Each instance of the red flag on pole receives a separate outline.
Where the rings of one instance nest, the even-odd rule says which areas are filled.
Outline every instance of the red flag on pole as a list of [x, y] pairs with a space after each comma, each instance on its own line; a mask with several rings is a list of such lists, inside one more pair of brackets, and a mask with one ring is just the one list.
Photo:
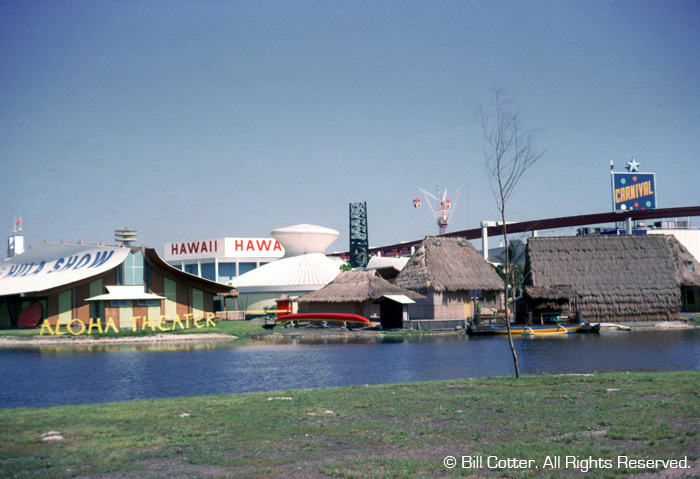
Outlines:
[[17, 226], [21, 224], [21, 218], [19, 219], [15, 222], [15, 226]]

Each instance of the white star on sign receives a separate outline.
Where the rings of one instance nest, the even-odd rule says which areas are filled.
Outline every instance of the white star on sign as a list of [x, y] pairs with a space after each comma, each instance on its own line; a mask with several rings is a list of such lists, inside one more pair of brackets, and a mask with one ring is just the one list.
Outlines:
[[631, 162], [627, 162], [627, 168], [629, 172], [637, 172], [639, 171], [638, 166], [639, 168], [639, 163], [636, 162], [634, 158], [632, 158]]

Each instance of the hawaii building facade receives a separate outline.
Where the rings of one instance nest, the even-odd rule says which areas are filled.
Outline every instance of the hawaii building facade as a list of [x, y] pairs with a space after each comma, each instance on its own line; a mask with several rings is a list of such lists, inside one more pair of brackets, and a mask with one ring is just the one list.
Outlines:
[[164, 249], [164, 260], [169, 264], [185, 272], [216, 282], [227, 283], [235, 278], [266, 264], [277, 260], [284, 256], [284, 249], [275, 238], [238, 238], [228, 237], [224, 238], [181, 242], [166, 243]]

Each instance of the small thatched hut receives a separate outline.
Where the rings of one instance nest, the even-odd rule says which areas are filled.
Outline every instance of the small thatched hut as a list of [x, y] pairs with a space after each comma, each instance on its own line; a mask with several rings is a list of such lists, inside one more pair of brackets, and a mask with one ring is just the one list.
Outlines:
[[[423, 295], [397, 287], [381, 277], [376, 270], [354, 270], [340, 273], [337, 277], [324, 287], [319, 290], [303, 295], [296, 300], [298, 305], [298, 312], [317, 312], [355, 314], [365, 317], [374, 322], [380, 322], [384, 328], [402, 327], [405, 302], [399, 302], [402, 296], [414, 301], [422, 299]], [[381, 300], [388, 296], [393, 297], [385, 301]]]
[[[532, 292], [537, 295], [548, 288], [555, 290], [563, 287], [575, 291], [578, 297], [578, 308], [588, 322], [609, 321], [653, 321], [678, 319], [681, 308], [681, 294], [682, 278], [679, 255], [684, 249], [673, 236], [649, 235], [628, 236], [597, 236], [532, 238], [528, 241], [525, 277], [526, 294]], [[700, 278], [688, 278], [687, 282], [692, 283]]]
[[466, 239], [458, 237], [428, 236], [416, 250], [395, 281], [396, 286], [418, 292], [426, 296], [412, 308], [412, 317], [423, 319], [470, 319], [474, 314], [474, 298], [480, 298], [484, 314], [503, 307], [502, 294], [503, 282], [493, 268]]

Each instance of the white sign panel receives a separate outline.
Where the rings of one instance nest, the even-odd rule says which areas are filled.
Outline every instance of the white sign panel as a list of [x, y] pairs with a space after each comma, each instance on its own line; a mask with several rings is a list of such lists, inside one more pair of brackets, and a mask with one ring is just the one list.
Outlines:
[[[20, 255], [0, 264], [0, 296], [43, 291], [85, 279], [105, 272], [121, 264], [130, 252], [129, 248], [101, 247], [89, 247], [79, 251], [56, 258], [55, 254], [45, 260], [33, 254]], [[23, 260], [23, 256], [32, 259]]]
[[169, 262], [180, 260], [215, 258], [281, 258], [284, 254], [284, 249], [274, 238], [224, 238], [219, 239], [174, 243], [166, 243], [164, 259]]

